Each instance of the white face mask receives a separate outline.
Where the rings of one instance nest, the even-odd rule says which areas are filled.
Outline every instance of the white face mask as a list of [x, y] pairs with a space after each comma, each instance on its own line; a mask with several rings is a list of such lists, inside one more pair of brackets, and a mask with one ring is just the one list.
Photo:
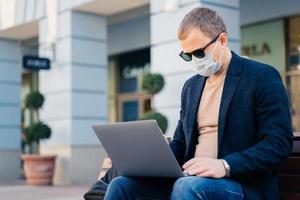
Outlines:
[[214, 62], [213, 55], [214, 50], [215, 52], [216, 44], [212, 52], [209, 52], [205, 53], [205, 57], [202, 58], [198, 58], [193, 55], [192, 56], [192, 62], [193, 66], [192, 70], [202, 76], [206, 77], [211, 76], [220, 70], [222, 64], [220, 61], [223, 55], [223, 50], [220, 57], [219, 62], [215, 61]]

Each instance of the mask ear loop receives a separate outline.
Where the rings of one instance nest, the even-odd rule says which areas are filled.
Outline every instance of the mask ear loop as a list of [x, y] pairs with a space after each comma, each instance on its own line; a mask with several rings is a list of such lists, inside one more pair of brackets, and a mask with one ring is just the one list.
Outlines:
[[223, 63], [221, 61], [223, 57], [224, 53], [224, 49], [223, 49], [220, 56], [219, 61], [219, 62], [222, 66]]
[[216, 42], [214, 44], [213, 50], [212, 50], [210, 54], [212, 55], [210, 56], [214, 55], [216, 48], [216, 47], [219, 42], [217, 39]]
[[[223, 56], [224, 52], [224, 49], [223, 49], [220, 56], [218, 60], [221, 65], [222, 65], [221, 60]], [[217, 44], [219, 44], [219, 42], [221, 41], [217, 40], [213, 50], [212, 51], [212, 56], [214, 52], [215, 52]]]

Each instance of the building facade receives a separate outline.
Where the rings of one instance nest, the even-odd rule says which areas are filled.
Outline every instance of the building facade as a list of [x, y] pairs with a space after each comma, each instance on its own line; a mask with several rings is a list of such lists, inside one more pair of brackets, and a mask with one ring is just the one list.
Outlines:
[[[289, 21], [290, 27], [278, 32], [287, 22], [283, 23], [279, 20], [300, 13], [299, 3], [291, 0], [283, 5], [281, 1], [264, 1], [270, 9], [253, 16], [253, 12], [261, 8], [261, 1], [231, 0], [110, 0], [0, 0], [0, 89], [1, 93], [0, 98], [0, 181], [18, 180], [21, 175], [21, 128], [27, 125], [26, 117], [28, 113], [24, 110], [24, 98], [31, 90], [39, 90], [45, 97], [46, 101], [40, 112], [40, 120], [48, 124], [52, 130], [52, 138], [41, 143], [41, 154], [57, 154], [55, 184], [73, 184], [90, 183], [95, 180], [101, 167], [105, 152], [92, 130], [90, 125], [110, 122], [135, 120], [152, 107], [167, 116], [169, 123], [167, 134], [172, 136], [179, 118], [180, 94], [184, 81], [193, 75], [190, 64], [181, 60], [178, 54], [181, 50], [176, 36], [179, 24], [184, 15], [194, 7], [201, 6], [215, 9], [224, 19], [229, 32], [229, 44], [232, 50], [245, 55], [278, 66], [282, 76], [288, 79], [289, 67], [286, 61], [286, 33], [298, 32], [292, 28], [297, 22]], [[141, 76], [148, 71], [162, 73], [166, 83], [164, 89], [153, 98], [141, 91]], [[50, 58], [51, 69], [36, 71], [25, 69], [22, 62], [23, 57], [29, 55]], [[294, 125], [300, 124], [299, 115], [299, 73], [292, 67], [294, 75], [287, 85], [291, 85], [292, 105], [295, 114]], [[292, 58], [293, 63], [299, 63], [299, 55], [296, 50], [296, 58]], [[269, 30], [274, 34], [273, 38], [265, 37]], [[268, 23], [269, 28], [260, 27], [261, 22]], [[300, 42], [291, 40], [292, 45], [297, 46]], [[258, 52], [268, 52], [261, 58]], [[256, 50], [251, 49], [252, 45], [259, 45]], [[265, 34], [256, 36], [258, 30]], [[282, 41], [275, 39], [280, 37]]]

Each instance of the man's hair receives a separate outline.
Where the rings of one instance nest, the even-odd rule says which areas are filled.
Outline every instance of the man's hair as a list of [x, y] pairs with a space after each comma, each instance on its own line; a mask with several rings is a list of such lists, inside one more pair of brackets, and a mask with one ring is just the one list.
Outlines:
[[185, 40], [188, 35], [193, 28], [197, 27], [207, 36], [211, 38], [213, 38], [217, 37], [220, 33], [224, 32], [227, 33], [226, 27], [224, 22], [221, 16], [215, 11], [211, 9], [202, 7], [198, 7], [193, 9], [188, 13], [186, 15], [181, 22], [181, 23], [178, 30], [178, 34], [177, 36], [179, 40]]

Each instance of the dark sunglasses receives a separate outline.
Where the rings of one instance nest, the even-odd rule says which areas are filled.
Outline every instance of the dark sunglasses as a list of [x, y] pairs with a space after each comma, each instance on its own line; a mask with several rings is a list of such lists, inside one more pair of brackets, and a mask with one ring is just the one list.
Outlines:
[[197, 49], [193, 51], [190, 53], [184, 53], [182, 50], [179, 55], [179, 56], [183, 58], [184, 60], [189, 62], [190, 61], [192, 60], [192, 55], [193, 55], [198, 58], [202, 58], [206, 55], [205, 54], [204, 50], [209, 46], [215, 42], [216, 42], [220, 34], [217, 37], [212, 40], [206, 45], [202, 48]]

